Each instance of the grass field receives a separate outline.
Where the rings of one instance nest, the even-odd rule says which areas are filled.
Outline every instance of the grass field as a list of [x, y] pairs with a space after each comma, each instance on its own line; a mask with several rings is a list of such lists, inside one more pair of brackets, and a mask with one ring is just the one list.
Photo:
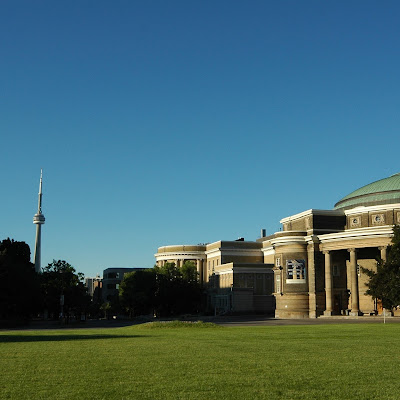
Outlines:
[[0, 399], [216, 399], [359, 399], [400, 399], [400, 324], [372, 324], [297, 326], [219, 327], [203, 325], [193, 326], [164, 326], [142, 325], [122, 328], [45, 331], [20, 331], [0, 332]]

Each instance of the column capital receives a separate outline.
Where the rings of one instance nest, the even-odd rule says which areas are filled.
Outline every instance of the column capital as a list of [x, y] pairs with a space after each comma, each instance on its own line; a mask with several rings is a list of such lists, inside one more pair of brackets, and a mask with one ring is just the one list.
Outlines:
[[381, 246], [377, 248], [380, 250], [381, 255], [381, 259], [386, 262], [387, 260], [387, 256], [388, 246]]
[[346, 250], [351, 253], [351, 252], [355, 252], [358, 250], [355, 248], [350, 248]]
[[331, 250], [323, 250], [322, 253], [326, 255], [326, 254], [330, 254]]

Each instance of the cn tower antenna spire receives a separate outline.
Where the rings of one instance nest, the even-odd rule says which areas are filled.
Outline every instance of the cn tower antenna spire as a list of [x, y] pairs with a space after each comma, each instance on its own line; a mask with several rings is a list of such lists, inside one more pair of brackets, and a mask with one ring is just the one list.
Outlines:
[[41, 210], [42, 196], [42, 170], [41, 168], [40, 181], [39, 185], [38, 202], [38, 213], [41, 213], [42, 209]]
[[39, 187], [38, 200], [38, 210], [33, 219], [33, 223], [36, 224], [36, 231], [35, 250], [34, 257], [35, 271], [40, 274], [41, 270], [41, 225], [45, 223], [45, 218], [42, 212], [42, 168], [41, 170]]

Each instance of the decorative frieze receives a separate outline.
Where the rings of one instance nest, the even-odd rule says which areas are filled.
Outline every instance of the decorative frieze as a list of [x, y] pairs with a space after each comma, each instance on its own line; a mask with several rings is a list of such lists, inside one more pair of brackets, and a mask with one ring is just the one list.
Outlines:
[[373, 226], [380, 225], [384, 225], [385, 223], [385, 215], [382, 213], [378, 214], [372, 214], [371, 219], [372, 224]]
[[361, 216], [351, 216], [349, 217], [350, 221], [350, 224], [349, 224], [351, 228], [356, 228], [361, 227]]

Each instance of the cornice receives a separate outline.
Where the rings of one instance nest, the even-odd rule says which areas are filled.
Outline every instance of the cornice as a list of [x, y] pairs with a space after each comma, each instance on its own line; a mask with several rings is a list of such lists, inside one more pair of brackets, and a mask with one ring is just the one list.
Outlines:
[[242, 248], [244, 249], [230, 248], [218, 248], [210, 250], [204, 252], [204, 253], [207, 257], [207, 258], [219, 256], [224, 255], [250, 255], [261, 254], [262, 252], [262, 248], [254, 249]]
[[295, 220], [311, 215], [315, 215], [336, 216], [343, 216], [344, 212], [341, 210], [326, 210], [314, 209], [310, 209], [300, 213], [281, 219], [280, 222], [281, 224], [294, 221]]
[[318, 235], [307, 235], [309, 236], [305, 236], [304, 238], [307, 243], [307, 244], [316, 243], [320, 243], [320, 240]]
[[282, 236], [284, 237], [279, 237], [272, 240], [271, 239], [271, 243], [274, 247], [277, 246], [292, 244], [306, 244], [305, 237], [306, 236]]
[[265, 255], [269, 253], [270, 254], [274, 254], [275, 250], [274, 252], [274, 248], [271, 244], [270, 246], [262, 248], [261, 250], [264, 254]]
[[346, 216], [349, 215], [359, 214], [371, 212], [382, 211], [386, 211], [384, 210], [390, 211], [398, 209], [400, 210], [400, 203], [396, 203], [392, 204], [388, 204], [371, 206], [361, 206], [350, 209], [345, 210], [344, 212]]
[[355, 229], [349, 230], [330, 234], [320, 235], [318, 237], [322, 244], [331, 242], [335, 241], [346, 240], [352, 240], [372, 238], [383, 237], [391, 237], [393, 234], [393, 226], [389, 225], [384, 226], [370, 227]]
[[187, 258], [189, 257], [193, 259], [206, 259], [206, 256], [204, 252], [198, 251], [200, 252], [171, 252], [167, 253], [163, 252], [164, 253], [159, 253], [153, 254], [157, 261], [158, 260], [167, 260], [176, 258], [177, 259], [183, 258]]

